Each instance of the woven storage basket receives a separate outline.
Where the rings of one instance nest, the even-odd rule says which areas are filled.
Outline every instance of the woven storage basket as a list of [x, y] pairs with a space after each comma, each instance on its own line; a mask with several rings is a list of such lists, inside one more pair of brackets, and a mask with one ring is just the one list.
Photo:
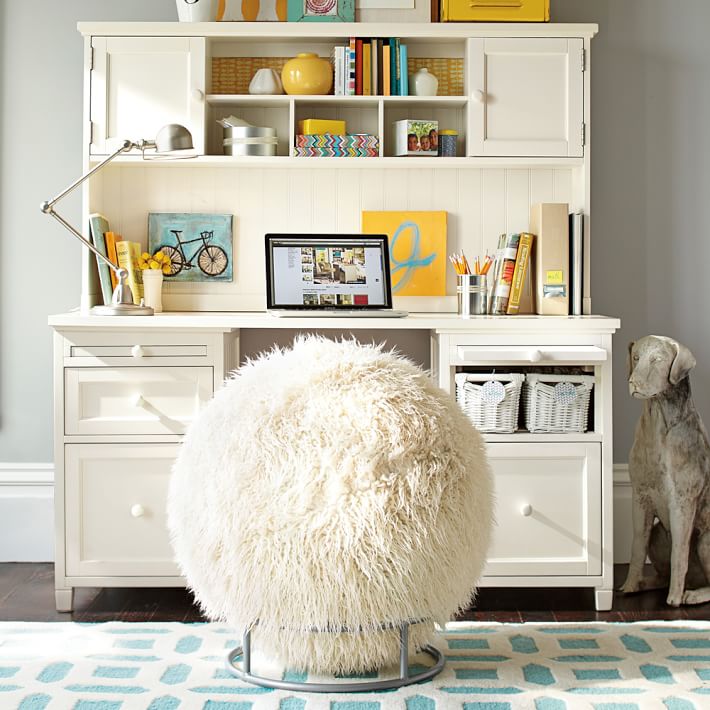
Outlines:
[[531, 432], [583, 432], [587, 429], [589, 403], [595, 377], [584, 375], [552, 375], [533, 373], [526, 376], [523, 388], [523, 408], [526, 428]]
[[517, 429], [520, 396], [524, 375], [516, 373], [504, 374], [481, 373], [483, 374], [459, 373], [455, 375], [457, 400], [476, 428], [482, 432], [511, 433]]

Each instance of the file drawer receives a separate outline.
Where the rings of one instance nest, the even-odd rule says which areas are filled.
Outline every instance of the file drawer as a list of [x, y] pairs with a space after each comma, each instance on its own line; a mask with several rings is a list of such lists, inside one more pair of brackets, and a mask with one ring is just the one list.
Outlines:
[[601, 445], [596, 443], [513, 443], [488, 445], [488, 454], [494, 477], [496, 493], [496, 525], [493, 542], [484, 574], [488, 576], [555, 575], [601, 575]]
[[550, 0], [441, 0], [441, 18], [443, 22], [449, 21], [512, 22], [546, 22], [550, 20]]
[[178, 451], [177, 444], [70, 444], [65, 447], [65, 490], [66, 570], [68, 576], [157, 576], [180, 577], [177, 566], [173, 561], [173, 553], [166, 524], [166, 504], [171, 467]]
[[182, 435], [202, 405], [210, 399], [213, 393], [213, 367], [128, 367], [118, 368], [100, 367], [96, 368], [65, 368], [65, 435], [105, 436], [130, 434], [139, 435]]

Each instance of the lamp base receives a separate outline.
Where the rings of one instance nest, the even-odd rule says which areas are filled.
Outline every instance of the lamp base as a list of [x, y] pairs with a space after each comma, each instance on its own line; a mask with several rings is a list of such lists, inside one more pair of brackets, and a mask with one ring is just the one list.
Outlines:
[[91, 310], [91, 315], [108, 316], [150, 316], [154, 315], [154, 309], [150, 307], [139, 305], [118, 303], [120, 304], [102, 305], [94, 306]]

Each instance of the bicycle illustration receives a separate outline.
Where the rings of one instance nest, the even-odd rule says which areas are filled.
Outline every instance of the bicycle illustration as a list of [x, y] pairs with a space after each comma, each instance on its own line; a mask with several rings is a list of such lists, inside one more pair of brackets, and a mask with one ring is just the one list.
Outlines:
[[[202, 231], [199, 237], [185, 240], [181, 238], [182, 230], [170, 229], [176, 240], [177, 246], [163, 245], [158, 248], [171, 259], [170, 273], [166, 276], [171, 277], [178, 275], [181, 271], [195, 268], [194, 262], [197, 258], [197, 267], [206, 275], [212, 277], [220, 276], [226, 269], [229, 262], [227, 253], [220, 247], [210, 243], [214, 236], [214, 230]], [[188, 259], [185, 250], [185, 245], [201, 243]]]

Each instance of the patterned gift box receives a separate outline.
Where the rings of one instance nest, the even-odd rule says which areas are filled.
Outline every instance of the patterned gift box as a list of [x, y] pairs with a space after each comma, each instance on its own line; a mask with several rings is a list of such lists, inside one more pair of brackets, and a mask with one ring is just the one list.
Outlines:
[[377, 136], [368, 134], [342, 135], [296, 135], [295, 155], [313, 157], [377, 157], [379, 153], [379, 141]]

